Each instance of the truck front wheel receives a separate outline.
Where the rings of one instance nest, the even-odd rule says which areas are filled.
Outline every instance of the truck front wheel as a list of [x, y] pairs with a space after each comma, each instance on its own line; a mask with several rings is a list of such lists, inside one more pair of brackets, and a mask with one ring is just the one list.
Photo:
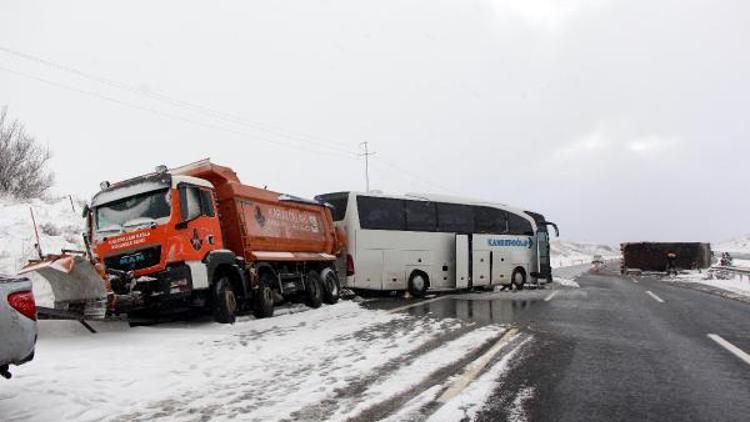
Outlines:
[[227, 276], [221, 276], [214, 284], [214, 293], [212, 302], [213, 310], [213, 316], [215, 321], [221, 323], [234, 323], [236, 318], [237, 308], [237, 298], [233, 288], [231, 282]]
[[318, 308], [322, 305], [323, 289], [323, 284], [320, 275], [317, 271], [312, 270], [308, 272], [305, 282], [305, 303], [312, 308]]
[[253, 309], [253, 313], [256, 318], [264, 318], [273, 316], [274, 310], [274, 295], [271, 287], [274, 282], [273, 275], [269, 272], [264, 272], [260, 278], [260, 287], [256, 290], [254, 300]]

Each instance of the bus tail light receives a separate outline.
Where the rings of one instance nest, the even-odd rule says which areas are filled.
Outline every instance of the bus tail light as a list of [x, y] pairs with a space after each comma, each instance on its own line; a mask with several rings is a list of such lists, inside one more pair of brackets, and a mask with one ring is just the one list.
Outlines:
[[31, 291], [23, 291], [10, 294], [7, 298], [9, 305], [17, 311], [26, 317], [33, 320], [37, 319], [37, 314], [35, 302], [33, 294]]
[[353, 258], [351, 254], [347, 254], [346, 259], [346, 276], [352, 276], [355, 274], [355, 270]]

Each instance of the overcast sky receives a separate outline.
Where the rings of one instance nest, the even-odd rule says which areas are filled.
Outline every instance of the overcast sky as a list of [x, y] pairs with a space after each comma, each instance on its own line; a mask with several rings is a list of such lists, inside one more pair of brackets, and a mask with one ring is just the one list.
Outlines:
[[371, 187], [388, 192], [438, 192], [505, 202], [540, 211], [559, 224], [565, 239], [615, 243], [627, 240], [721, 240], [750, 232], [750, 3], [745, 1], [473, 0], [335, 0], [190, 2], [186, 1], [5, 1], [0, 2], [0, 102], [55, 154], [51, 164], [57, 176], [55, 191], [89, 197], [104, 179], [113, 181], [150, 171], [157, 163], [175, 166], [207, 157], [236, 169], [243, 182], [306, 196], [332, 191], [364, 189], [364, 162], [356, 156], [365, 140], [377, 154], [371, 159]]

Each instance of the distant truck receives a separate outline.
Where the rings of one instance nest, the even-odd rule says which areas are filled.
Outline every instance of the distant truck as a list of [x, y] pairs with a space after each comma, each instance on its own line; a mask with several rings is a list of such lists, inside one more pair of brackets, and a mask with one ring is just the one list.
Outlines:
[[338, 301], [340, 287], [334, 261], [345, 246], [345, 233], [334, 227], [330, 209], [321, 203], [242, 184], [232, 169], [205, 160], [170, 170], [160, 165], [155, 172], [113, 184], [104, 182], [85, 210], [87, 247], [93, 267], [81, 257], [57, 256], [41, 263], [34, 263], [24, 271], [36, 271], [51, 282], [53, 289], [61, 292], [74, 284], [79, 294], [65, 291], [67, 298], [84, 297], [98, 286], [106, 285], [109, 312], [131, 316], [199, 307], [209, 308], [217, 322], [232, 323], [240, 310], [251, 309], [256, 317], [272, 317], [275, 305], [289, 299], [298, 299], [313, 307]]
[[640, 272], [650, 271], [655, 272], [666, 272], [668, 265], [668, 255], [673, 252], [676, 256], [676, 267], [682, 269], [705, 269], [710, 267], [712, 258], [711, 247], [709, 243], [689, 242], [639, 242], [635, 243], [621, 243], [621, 250], [623, 259], [621, 269], [622, 274], [635, 271]]

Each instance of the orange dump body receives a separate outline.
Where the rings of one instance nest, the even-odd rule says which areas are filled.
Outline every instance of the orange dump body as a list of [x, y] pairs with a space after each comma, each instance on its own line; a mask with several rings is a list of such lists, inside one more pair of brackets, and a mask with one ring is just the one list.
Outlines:
[[198, 177], [210, 182], [215, 186], [219, 215], [225, 247], [249, 261], [332, 261], [345, 245], [343, 233], [334, 228], [331, 213], [327, 207], [283, 194], [242, 184], [233, 170], [227, 167], [216, 165], [206, 160], [172, 170], [172, 174]]

